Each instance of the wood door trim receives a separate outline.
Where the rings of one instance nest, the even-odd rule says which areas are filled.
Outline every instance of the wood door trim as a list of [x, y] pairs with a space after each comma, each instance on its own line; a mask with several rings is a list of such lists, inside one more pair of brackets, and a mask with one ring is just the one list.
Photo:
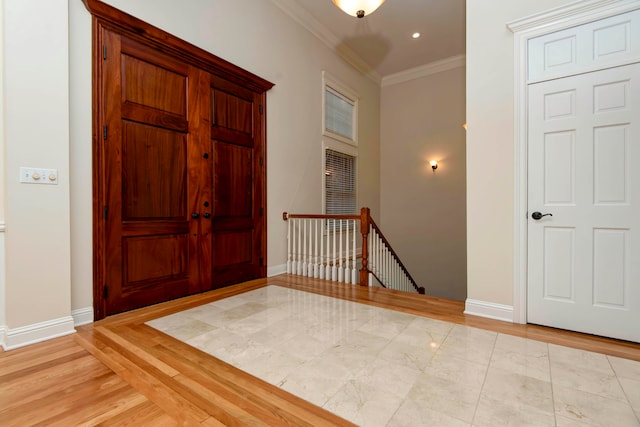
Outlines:
[[101, 24], [110, 27], [113, 31], [121, 33], [130, 38], [139, 40], [186, 62], [196, 67], [260, 93], [268, 91], [274, 84], [258, 76], [177, 37], [120, 10], [98, 0], [82, 0], [89, 11]]
[[[98, 0], [82, 0], [88, 10], [92, 15], [92, 63], [93, 109], [92, 118], [93, 214], [93, 294], [94, 320], [105, 318], [107, 306], [106, 289], [105, 217], [109, 214], [106, 210], [105, 177], [105, 159], [102, 151], [103, 137], [103, 127], [106, 122], [104, 100], [105, 96], [103, 84], [104, 78], [103, 62], [104, 30], [109, 30], [136, 41], [173, 57], [191, 66], [207, 72], [217, 77], [237, 84], [254, 92], [260, 99], [260, 115], [262, 119], [257, 127], [259, 143], [257, 152], [262, 160], [261, 166], [262, 174], [257, 177], [262, 194], [258, 198], [263, 209], [263, 218], [266, 218], [266, 119], [266, 93], [274, 84], [258, 76], [160, 29]], [[266, 277], [266, 228], [262, 223], [260, 229], [264, 261], [261, 275]]]

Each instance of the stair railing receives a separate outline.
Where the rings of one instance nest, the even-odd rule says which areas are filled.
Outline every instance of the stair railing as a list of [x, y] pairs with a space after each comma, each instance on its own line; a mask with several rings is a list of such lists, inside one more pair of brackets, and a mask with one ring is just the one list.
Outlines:
[[360, 215], [343, 215], [295, 214], [283, 213], [283, 220], [288, 221], [287, 238], [287, 273], [365, 286], [378, 286], [409, 292], [425, 293], [424, 287], [419, 287], [387, 240], [371, 217], [369, 208], [362, 208]]

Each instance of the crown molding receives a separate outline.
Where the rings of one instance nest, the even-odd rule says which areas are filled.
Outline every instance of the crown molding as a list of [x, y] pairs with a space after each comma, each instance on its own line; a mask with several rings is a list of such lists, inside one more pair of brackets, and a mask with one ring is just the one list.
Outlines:
[[576, 15], [584, 15], [584, 20], [588, 20], [591, 12], [595, 13], [594, 17], [602, 18], [601, 9], [607, 7], [611, 14], [623, 13], [638, 8], [638, 0], [580, 0], [575, 2], [539, 13], [535, 14], [507, 23], [507, 27], [510, 31], [515, 33], [543, 27], [549, 25], [561, 25], [563, 21], [570, 19], [575, 19]]
[[382, 87], [389, 86], [409, 81], [441, 72], [446, 71], [460, 67], [464, 67], [466, 64], [466, 55], [459, 55], [436, 61], [383, 77], [381, 85]]
[[355, 69], [377, 84], [381, 84], [382, 79], [379, 73], [364, 61], [356, 52], [342, 44], [339, 38], [315, 18], [295, 0], [270, 0], [279, 8], [304, 28], [311, 33]]

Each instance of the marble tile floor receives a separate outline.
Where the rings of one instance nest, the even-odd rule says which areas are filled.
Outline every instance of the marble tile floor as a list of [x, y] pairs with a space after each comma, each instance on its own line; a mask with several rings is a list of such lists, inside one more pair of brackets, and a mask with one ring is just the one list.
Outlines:
[[554, 345], [277, 286], [269, 286], [150, 321], [148, 325], [361, 426], [640, 426], [640, 362]]

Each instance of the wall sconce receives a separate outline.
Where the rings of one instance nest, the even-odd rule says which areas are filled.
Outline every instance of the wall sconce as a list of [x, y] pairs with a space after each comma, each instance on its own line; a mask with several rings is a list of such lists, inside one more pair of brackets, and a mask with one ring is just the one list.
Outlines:
[[437, 161], [433, 160], [431, 160], [430, 163], [431, 167], [434, 173], [438, 166], [438, 165]]
[[466, 132], [467, 130], [467, 124], [465, 123], [461, 126], [463, 127]]

